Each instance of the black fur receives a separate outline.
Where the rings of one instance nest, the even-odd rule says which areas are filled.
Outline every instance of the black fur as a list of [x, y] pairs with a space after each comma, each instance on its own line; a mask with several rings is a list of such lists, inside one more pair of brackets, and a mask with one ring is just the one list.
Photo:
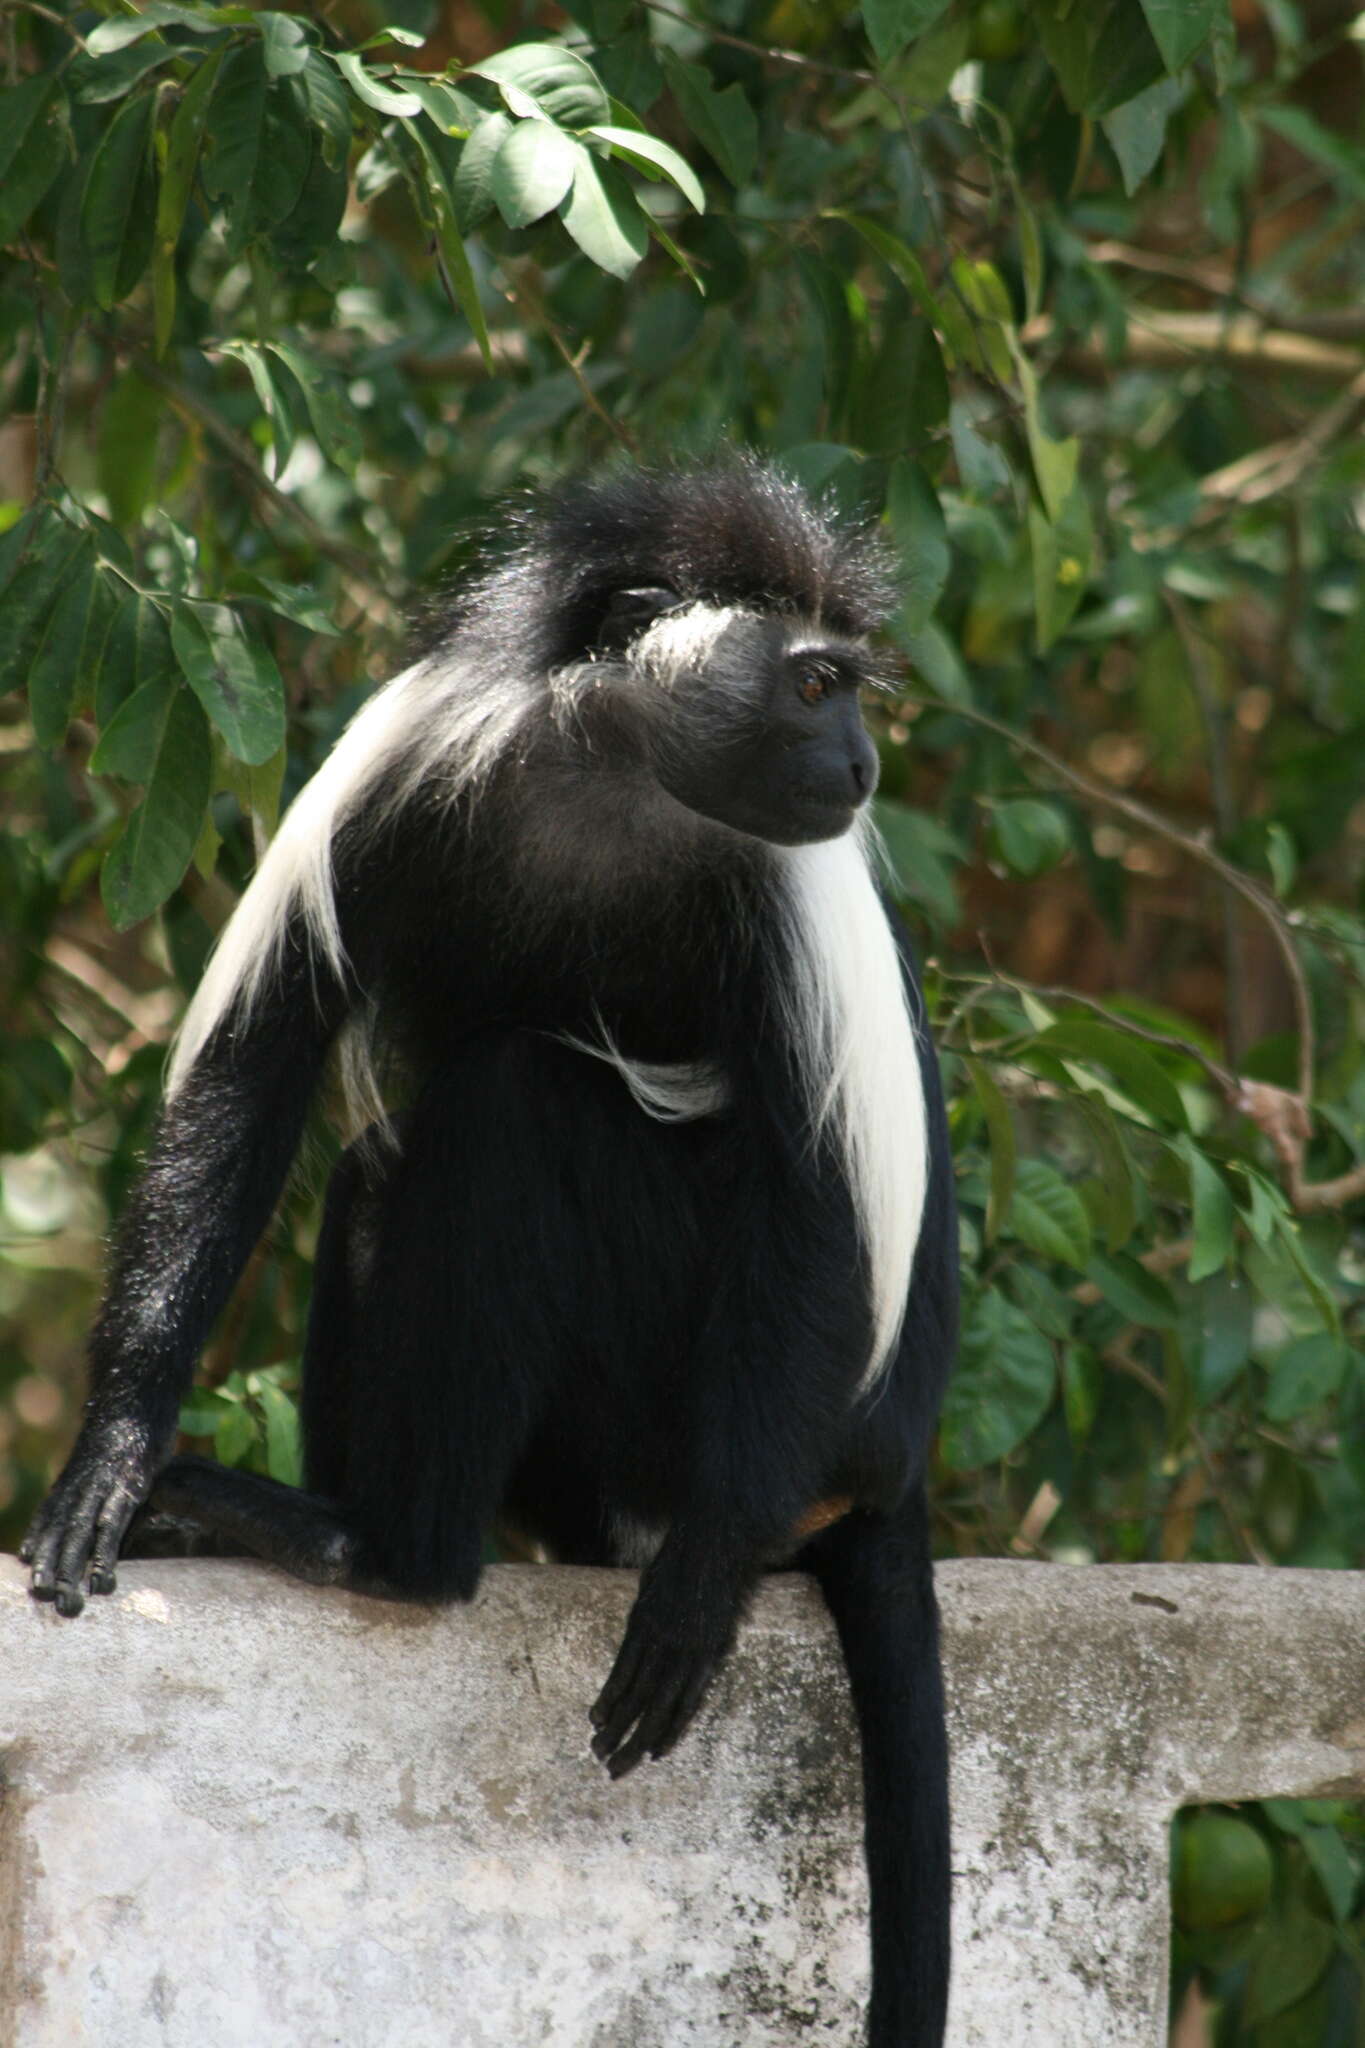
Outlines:
[[[813, 1133], [779, 996], [792, 938], [774, 912], [772, 833], [749, 837], [734, 771], [753, 761], [769, 807], [792, 804], [790, 842], [822, 838], [809, 805], [863, 801], [850, 686], [888, 590], [876, 548], [827, 524], [790, 486], [748, 463], [706, 472], [623, 476], [552, 497], [446, 627], [449, 643], [471, 667], [544, 674], [622, 636], [620, 620], [698, 598], [820, 623], [829, 637], [830, 703], [811, 704], [813, 750], [802, 756], [807, 679], [776, 628], [741, 622], [736, 682], [696, 679], [706, 718], [674, 761], [619, 661], [603, 670], [608, 687], [566, 735], [543, 708], [498, 770], [454, 805], [428, 784], [387, 784], [338, 831], [333, 854], [346, 969], [332, 973], [296, 912], [264, 994], [221, 1020], [168, 1107], [120, 1231], [106, 1303], [93, 1337], [87, 1418], [72, 1459], [26, 1541], [37, 1595], [77, 1613], [84, 1584], [108, 1592], [128, 1520], [156, 1482], [152, 1508], [316, 1580], [421, 1597], [470, 1597], [488, 1528], [500, 1515], [568, 1561], [618, 1562], [645, 1529], [656, 1539], [618, 1659], [593, 1710], [594, 1749], [615, 1776], [671, 1748], [692, 1718], [764, 1567], [791, 1564], [817, 1575], [841, 1633], [862, 1733], [874, 1952], [872, 2048], [935, 2048], [943, 2036], [948, 1960], [946, 1761], [923, 1473], [955, 1337], [956, 1253], [951, 1167], [935, 1059], [920, 1034], [931, 1173], [905, 1322], [884, 1376], [862, 1395], [872, 1325], [855, 1209], [835, 1144]], [[363, 1002], [405, 1077], [406, 1106], [345, 1153], [329, 1188], [304, 1370], [305, 1492], [167, 1454], [194, 1358], [278, 1195], [331, 1039]], [[604, 1037], [633, 1061], [697, 1064], [723, 1078], [724, 1104], [690, 1121], [646, 1116], [614, 1067], [565, 1041]], [[663, 761], [680, 786], [716, 778], [714, 804], [660, 794]], [[809, 1538], [802, 1520], [830, 1498], [852, 1509]], [[913, 961], [900, 943], [913, 1016], [921, 1014]]]

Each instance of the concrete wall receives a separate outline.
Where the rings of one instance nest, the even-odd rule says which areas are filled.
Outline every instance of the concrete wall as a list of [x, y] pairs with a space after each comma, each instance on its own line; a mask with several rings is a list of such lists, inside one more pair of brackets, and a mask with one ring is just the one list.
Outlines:
[[[794, 1579], [765, 1587], [730, 1668], [681, 1751], [614, 1787], [587, 1754], [587, 1709], [618, 1642], [634, 1582], [628, 1574], [507, 1566], [492, 1570], [473, 1609], [432, 1611], [308, 1589], [252, 1564], [158, 1562], [124, 1567], [118, 1593], [70, 1625], [28, 1602], [19, 1566], [0, 1559], [0, 2038], [20, 2048], [238, 2048], [792, 2048], [803, 2041], [853, 2048], [866, 1978], [854, 1741], [833, 1635], [814, 1590]], [[976, 1562], [940, 1570], [953, 1720], [957, 1963], [952, 2048], [1156, 2048], [1164, 2039], [1167, 1823], [1182, 1801], [1365, 1790], [1365, 1579], [1358, 1575], [1199, 1567], [1091, 1568]]]

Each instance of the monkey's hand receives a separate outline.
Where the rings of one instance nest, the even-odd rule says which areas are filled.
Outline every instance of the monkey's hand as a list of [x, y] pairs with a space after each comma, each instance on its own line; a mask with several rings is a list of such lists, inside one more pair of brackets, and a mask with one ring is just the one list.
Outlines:
[[592, 1750], [615, 1780], [625, 1776], [647, 1756], [657, 1758], [669, 1753], [692, 1721], [718, 1668], [732, 1645], [742, 1610], [746, 1583], [738, 1574], [690, 1569], [667, 1544], [644, 1574], [613, 1669], [590, 1714], [595, 1728]]
[[31, 1594], [38, 1600], [51, 1601], [60, 1615], [72, 1617], [82, 1612], [86, 1579], [92, 1594], [108, 1594], [116, 1589], [115, 1561], [129, 1522], [151, 1487], [161, 1456], [147, 1429], [129, 1419], [85, 1424], [64, 1470], [39, 1509], [21, 1545], [18, 1556], [32, 1567]]

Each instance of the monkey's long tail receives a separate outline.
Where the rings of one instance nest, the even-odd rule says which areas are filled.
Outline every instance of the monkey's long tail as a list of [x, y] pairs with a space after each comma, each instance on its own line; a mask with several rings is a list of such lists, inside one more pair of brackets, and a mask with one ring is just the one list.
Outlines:
[[184, 1533], [188, 1549], [197, 1535], [219, 1540], [218, 1549], [255, 1556], [311, 1583], [353, 1586], [363, 1590], [386, 1591], [364, 1567], [362, 1542], [339, 1507], [331, 1500], [259, 1475], [226, 1468], [210, 1460], [190, 1455], [173, 1458], [159, 1474], [140, 1519], [133, 1524], [128, 1550], [133, 1554], [169, 1547], [157, 1539], [167, 1525]]
[[865, 1812], [865, 1842], [870, 1887], [873, 1987], [869, 2018], [869, 2048], [940, 2048], [946, 2024], [949, 1974], [950, 1873], [947, 1745], [926, 1500], [920, 1485], [892, 1517], [854, 1512], [815, 1539], [803, 1560], [818, 1578], [840, 1634], [861, 1735]]

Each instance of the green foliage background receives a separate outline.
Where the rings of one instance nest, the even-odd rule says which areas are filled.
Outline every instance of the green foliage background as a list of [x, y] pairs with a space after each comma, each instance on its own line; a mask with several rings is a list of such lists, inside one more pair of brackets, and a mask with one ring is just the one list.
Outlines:
[[[943, 1549], [1076, 1560], [1187, 1558], [1346, 1567], [1364, 1554], [1365, 1077], [1360, 1054], [1365, 728], [1362, 16], [1307, 0], [739, 0], [569, 0], [567, 10], [468, 0], [270, 10], [151, 4], [0, 8], [0, 749], [5, 775], [0, 894], [7, 946], [0, 1009], [0, 1510], [13, 1541], [73, 1427], [103, 1235], [151, 1125], [165, 1037], [277, 814], [402, 647], [404, 608], [458, 572], [505, 492], [629, 450], [648, 459], [752, 442], [817, 490], [886, 523], [904, 561], [904, 698], [883, 721], [882, 829], [929, 960], [929, 1007], [947, 1062], [963, 1222], [966, 1329], [934, 1481]], [[1182, 1864], [1177, 2004], [1209, 1997], [1208, 2039], [1325, 2047], [1358, 2039], [1362, 1854], [1348, 1810], [1270, 1803], [1192, 1836]], [[298, 1457], [291, 1392], [305, 1313], [315, 1174], [252, 1263], [183, 1420], [225, 1458], [293, 1476]]]

